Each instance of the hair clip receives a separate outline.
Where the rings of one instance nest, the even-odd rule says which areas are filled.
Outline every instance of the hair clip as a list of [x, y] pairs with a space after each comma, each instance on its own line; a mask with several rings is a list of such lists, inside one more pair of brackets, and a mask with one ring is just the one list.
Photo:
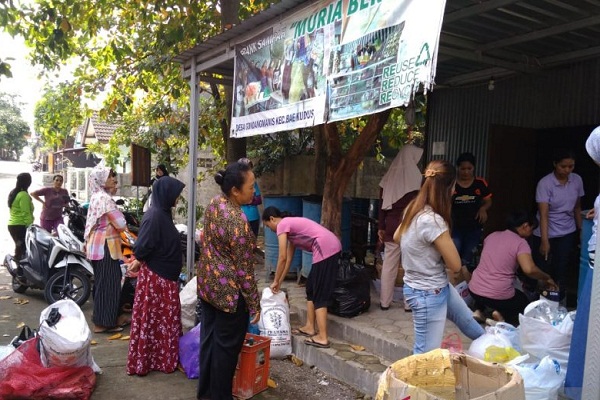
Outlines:
[[426, 169], [424, 175], [427, 179], [427, 177], [432, 177], [436, 176], [437, 172], [436, 170], [432, 169]]

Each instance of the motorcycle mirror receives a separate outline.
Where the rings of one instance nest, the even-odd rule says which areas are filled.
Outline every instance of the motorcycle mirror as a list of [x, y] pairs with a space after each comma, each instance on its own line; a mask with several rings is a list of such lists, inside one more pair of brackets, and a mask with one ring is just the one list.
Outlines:
[[119, 205], [124, 205], [125, 203], [126, 202], [122, 199], [118, 199], [117, 201], [116, 199], [116, 204]]

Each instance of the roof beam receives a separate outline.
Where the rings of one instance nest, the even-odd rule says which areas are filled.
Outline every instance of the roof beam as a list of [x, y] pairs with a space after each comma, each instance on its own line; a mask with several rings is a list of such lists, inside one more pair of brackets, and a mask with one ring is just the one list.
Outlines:
[[454, 49], [440, 46], [439, 51], [440, 54], [453, 57], [477, 62], [507, 69], [526, 73], [530, 73], [537, 69], [531, 66], [524, 64], [510, 62], [470, 51]]
[[600, 46], [588, 48], [546, 57], [539, 59], [542, 66], [548, 66], [554, 64], [559, 64], [570, 61], [579, 60], [596, 56], [600, 54]]
[[503, 47], [525, 42], [531, 41], [558, 34], [570, 31], [584, 28], [600, 24], [600, 15], [596, 15], [591, 17], [578, 20], [560, 25], [553, 26], [549, 28], [539, 30], [488, 43], [481, 46], [477, 50], [484, 51], [500, 47]]
[[455, 11], [445, 14], [443, 19], [443, 23], [447, 23], [452, 22], [465, 18], [476, 15], [515, 3], [520, 0], [489, 0], [489, 1]]
[[436, 86], [456, 86], [468, 84], [478, 82], [483, 82], [488, 80], [493, 77], [496, 79], [505, 76], [514, 74], [515, 72], [507, 69], [494, 67], [481, 70], [460, 75], [457, 75], [450, 78]]

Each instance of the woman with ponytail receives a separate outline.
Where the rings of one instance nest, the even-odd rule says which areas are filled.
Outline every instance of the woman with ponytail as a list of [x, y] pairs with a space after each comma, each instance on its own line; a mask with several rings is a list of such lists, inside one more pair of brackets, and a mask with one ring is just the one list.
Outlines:
[[198, 294], [202, 303], [200, 359], [200, 372], [197, 399], [232, 399], [232, 384], [239, 354], [242, 348], [249, 321], [256, 324], [260, 318], [260, 299], [254, 274], [254, 259], [253, 255], [256, 239], [240, 206], [249, 203], [253, 200], [255, 178], [249, 164], [234, 162], [215, 175], [215, 182], [220, 186], [222, 193], [213, 198], [206, 208], [204, 215], [204, 230], [197, 276]]
[[402, 253], [402, 264], [405, 270], [403, 295], [413, 311], [413, 318], [415, 337], [413, 352], [417, 354], [426, 352], [441, 346], [446, 318], [454, 322], [465, 335], [472, 339], [476, 339], [484, 333], [483, 328], [473, 319], [471, 311], [455, 289], [449, 284], [446, 268], [455, 273], [462, 269], [461, 259], [450, 235], [452, 196], [456, 177], [456, 170], [449, 162], [441, 160], [436, 160], [429, 163], [425, 170], [425, 180], [417, 196], [407, 207], [402, 221], [394, 234], [394, 240], [401, 245]]
[[22, 173], [17, 176], [17, 180], [15, 188], [9, 193], [8, 200], [8, 206], [10, 209], [10, 216], [8, 222], [8, 230], [15, 243], [15, 250], [14, 257], [17, 262], [24, 258], [26, 254], [25, 239], [27, 227], [32, 224], [34, 219], [33, 214], [33, 203], [31, 197], [27, 191], [32, 182], [32, 176], [28, 173]]

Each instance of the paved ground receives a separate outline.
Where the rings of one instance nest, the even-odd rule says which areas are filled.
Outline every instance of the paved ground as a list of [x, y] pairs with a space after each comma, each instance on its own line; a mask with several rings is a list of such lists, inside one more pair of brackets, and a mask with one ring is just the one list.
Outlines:
[[[108, 340], [109, 334], [93, 334], [92, 354], [96, 362], [102, 369], [103, 373], [97, 376], [97, 382], [92, 400], [111, 400], [116, 398], [139, 399], [196, 399], [197, 380], [190, 380], [181, 372], [166, 374], [154, 372], [145, 377], [128, 376], [125, 372], [125, 368], [128, 345], [128, 340]], [[279, 388], [271, 388], [253, 398], [258, 399], [352, 399], [363, 396], [349, 387], [334, 380], [325, 374], [308, 365], [297, 366], [289, 360], [271, 360], [271, 377], [279, 384]], [[20, 332], [20, 325], [26, 324], [34, 328], [38, 326], [40, 313], [48, 306], [41, 290], [27, 290], [24, 294], [18, 295], [13, 292], [10, 285], [11, 278], [5, 268], [0, 266], [0, 345], [5, 345]], [[14, 186], [16, 174], [30, 169], [29, 164], [0, 162], [0, 200], [4, 201]], [[14, 245], [4, 223], [0, 223], [0, 257], [13, 252]], [[92, 303], [88, 301], [82, 308], [91, 327]], [[40, 187], [41, 179], [39, 174], [33, 173], [34, 179], [31, 190], [35, 190]], [[0, 205], [0, 221], [6, 221], [8, 217], [8, 208]], [[264, 279], [264, 271], [259, 271], [259, 277]], [[37, 204], [36, 219], [39, 215], [39, 204]], [[122, 334], [128, 336], [128, 328]]]

